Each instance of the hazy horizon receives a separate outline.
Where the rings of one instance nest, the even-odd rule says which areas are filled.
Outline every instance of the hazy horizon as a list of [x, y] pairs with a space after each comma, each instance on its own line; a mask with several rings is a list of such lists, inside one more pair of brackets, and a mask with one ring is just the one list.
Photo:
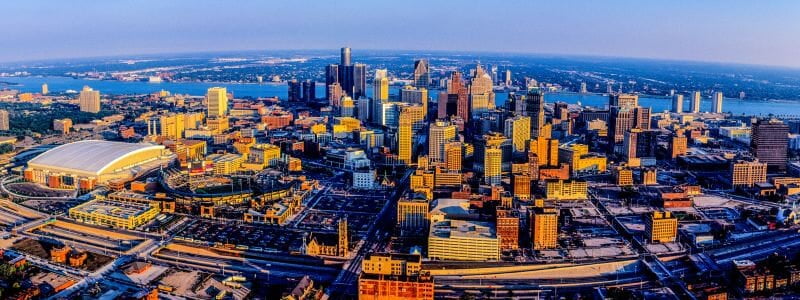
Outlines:
[[7, 17], [0, 19], [0, 26], [9, 31], [3, 36], [6, 43], [14, 46], [0, 48], [0, 62], [10, 63], [60, 59], [249, 51], [310, 50], [337, 49], [344, 45], [356, 50], [441, 51], [626, 58], [757, 65], [798, 68], [800, 64], [794, 50], [800, 48], [800, 28], [793, 23], [800, 17], [800, 1], [776, 1], [756, 3], [744, 1], [672, 1], [668, 3], [646, 3], [618, 0], [599, 2], [564, 1], [556, 3], [533, 1], [511, 1], [500, 3], [484, 1], [405, 1], [401, 5], [371, 1], [309, 1], [275, 2], [241, 1], [233, 5], [211, 1], [129, 1], [99, 2], [80, 0], [67, 3], [36, 0], [6, 4]]

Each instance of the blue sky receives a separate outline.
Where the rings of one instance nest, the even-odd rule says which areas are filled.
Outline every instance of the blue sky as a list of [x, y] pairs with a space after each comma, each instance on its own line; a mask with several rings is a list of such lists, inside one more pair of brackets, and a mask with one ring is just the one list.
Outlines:
[[682, 1], [625, 1], [617, 0], [595, 1], [497, 1], [417, 0], [391, 1], [293, 0], [289, 1], [123, 0], [104, 1], [72, 0], [18, 0], [3, 2], [0, 23], [0, 61], [120, 55], [229, 50], [286, 49], [335, 49], [343, 45], [364, 49], [453, 50], [593, 55], [732, 62], [800, 67], [800, 1], [787, 0], [765, 1]]

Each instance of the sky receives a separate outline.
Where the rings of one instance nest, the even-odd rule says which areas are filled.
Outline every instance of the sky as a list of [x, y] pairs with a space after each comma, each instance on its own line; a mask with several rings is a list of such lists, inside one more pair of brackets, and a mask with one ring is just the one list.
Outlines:
[[343, 46], [353, 47], [354, 55], [358, 49], [433, 50], [480, 51], [649, 58], [740, 63], [800, 67], [800, 0], [757, 1], [713, 0], [625, 1], [621, 0], [585, 1], [560, 0], [546, 1], [524, 0], [491, 1], [451, 0], [405, 0], [401, 1], [361, 0], [214, 1], [206, 0], [70, 0], [12, 0], [2, 3], [3, 15], [0, 19], [0, 62], [82, 57], [245, 50], [298, 49], [337, 49]]

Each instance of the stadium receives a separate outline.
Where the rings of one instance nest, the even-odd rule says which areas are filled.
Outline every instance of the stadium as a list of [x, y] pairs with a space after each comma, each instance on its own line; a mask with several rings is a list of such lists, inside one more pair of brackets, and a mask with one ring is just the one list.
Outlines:
[[61, 145], [49, 150], [37, 156], [29, 161], [24, 171], [25, 180], [45, 185], [52, 188], [58, 188], [87, 190], [92, 189], [97, 185], [103, 185], [112, 180], [127, 180], [171, 162], [175, 156], [163, 146], [159, 145], [116, 142], [93, 140], [87, 140]]

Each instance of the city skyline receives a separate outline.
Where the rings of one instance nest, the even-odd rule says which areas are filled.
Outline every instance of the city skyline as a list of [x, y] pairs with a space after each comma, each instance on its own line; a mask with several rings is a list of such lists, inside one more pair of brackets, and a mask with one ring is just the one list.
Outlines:
[[[462, 5], [411, 3], [396, 6], [362, 1], [327, 3], [259, 3], [246, 1], [235, 7], [205, 2], [189, 4], [182, 1], [143, 4], [128, 1], [90, 5], [39, 2], [9, 3], [7, 10], [17, 12], [0, 21], [3, 27], [16, 29], [8, 33], [7, 40], [27, 47], [10, 47], [0, 50], [0, 62], [30, 61], [52, 58], [71, 58], [228, 51], [336, 48], [346, 46], [363, 50], [402, 49], [425, 51], [451, 51], [513, 53], [642, 58], [800, 67], [791, 50], [800, 47], [800, 35], [791, 23], [800, 11], [799, 3], [784, 1], [753, 4], [743, 2], [687, 2], [660, 4], [617, 1], [594, 4], [572, 1], [564, 3], [544, 3], [512, 2], [500, 6], [487, 2], [473, 2]], [[31, 30], [19, 26], [32, 19], [50, 26], [47, 31]], [[516, 25], [512, 20], [523, 20], [536, 17], [536, 24]], [[149, 22], [128, 16], [147, 15]], [[216, 18], [205, 17], [205, 11], [214, 11]], [[473, 22], [466, 21], [466, 16], [477, 16]], [[93, 18], [74, 18], [83, 14]], [[329, 11], [343, 11], [330, 16]]]

